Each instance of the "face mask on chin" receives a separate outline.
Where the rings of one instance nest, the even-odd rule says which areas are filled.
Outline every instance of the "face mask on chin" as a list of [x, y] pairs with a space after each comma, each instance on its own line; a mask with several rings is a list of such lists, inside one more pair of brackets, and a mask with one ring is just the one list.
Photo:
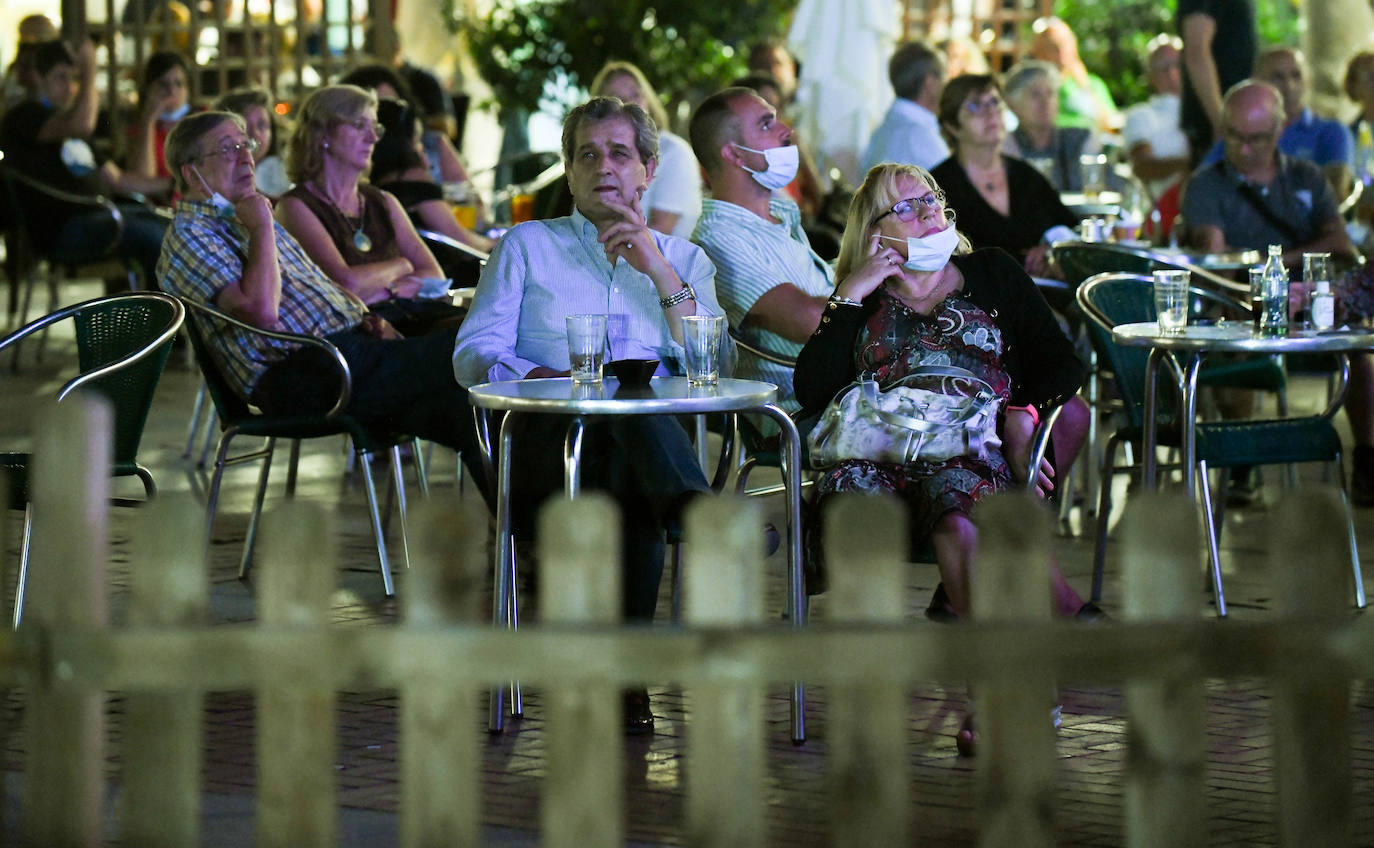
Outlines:
[[202, 186], [209, 195], [208, 201], [215, 208], [217, 217], [231, 219], [236, 218], [236, 210], [234, 204], [217, 191], [212, 190], [196, 167], [192, 165], [192, 169]]
[[763, 155], [768, 167], [762, 171], [757, 171], [741, 165], [747, 171], [752, 174], [755, 181], [765, 188], [771, 191], [779, 189], [790, 183], [795, 177], [799, 167], [799, 153], [794, 144], [765, 150], [752, 149], [738, 144], [734, 144], [738, 149]]
[[[909, 236], [906, 240], [908, 252], [903, 267], [909, 270], [931, 272], [939, 270], [945, 266], [959, 243], [959, 234], [951, 222], [942, 230], [923, 237]], [[883, 239], [899, 242], [903, 239], [881, 235]]]
[[173, 123], [179, 120], [189, 112], [189, 103], [185, 103], [178, 108], [168, 112], [160, 113], [158, 117], [160, 121], [167, 123]]

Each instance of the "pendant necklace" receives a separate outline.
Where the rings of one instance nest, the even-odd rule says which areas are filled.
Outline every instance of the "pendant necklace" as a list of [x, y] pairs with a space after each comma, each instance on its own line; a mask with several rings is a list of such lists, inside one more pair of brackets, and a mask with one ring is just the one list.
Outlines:
[[[371, 239], [364, 233], [363, 228], [365, 217], [365, 196], [359, 192], [357, 196], [359, 203], [358, 224], [352, 238], [352, 243], [357, 250], [362, 253], [370, 252], [373, 246]], [[317, 193], [325, 197], [348, 225], [349, 219], [327, 193], [316, 188]]]

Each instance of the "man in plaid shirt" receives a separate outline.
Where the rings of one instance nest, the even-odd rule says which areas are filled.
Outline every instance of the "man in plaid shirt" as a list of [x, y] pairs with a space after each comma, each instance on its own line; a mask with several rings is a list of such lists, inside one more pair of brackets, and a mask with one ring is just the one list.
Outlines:
[[[475, 430], [465, 391], [455, 380], [449, 363], [457, 328], [416, 338], [403, 338], [350, 292], [333, 284], [286, 231], [274, 222], [271, 202], [254, 188], [253, 145], [239, 116], [225, 112], [205, 112], [183, 118], [166, 140], [166, 157], [182, 196], [156, 268], [162, 288], [172, 294], [211, 305], [245, 322], [261, 328], [325, 338], [339, 349], [350, 368], [352, 392], [347, 412], [378, 433], [403, 433], [438, 442], [462, 451], [469, 464], [477, 461]], [[339, 389], [320, 353], [223, 325], [207, 339], [210, 349], [234, 391], [270, 413], [287, 413], [331, 407]]]

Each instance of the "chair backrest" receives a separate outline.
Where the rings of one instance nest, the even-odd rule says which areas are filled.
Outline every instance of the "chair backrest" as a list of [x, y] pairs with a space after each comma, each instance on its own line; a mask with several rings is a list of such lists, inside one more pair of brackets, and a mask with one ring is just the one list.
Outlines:
[[[1099, 357], [1111, 370], [1130, 425], [1142, 427], [1144, 419], [1144, 392], [1146, 367], [1149, 355], [1149, 349], [1121, 346], [1112, 339], [1111, 330], [1116, 325], [1156, 320], [1152, 278], [1141, 274], [1109, 272], [1094, 275], [1083, 282], [1076, 291], [1077, 302], [1088, 319], [1089, 338]], [[1172, 417], [1178, 405], [1174, 393], [1163, 391], [1158, 398], [1161, 417]]]
[[430, 250], [446, 276], [450, 278], [452, 287], [467, 287], [476, 285], [487, 259], [487, 254], [440, 233], [425, 229], [418, 229], [417, 232]]
[[127, 473], [132, 469], [150, 408], [175, 335], [184, 322], [185, 310], [176, 299], [165, 294], [149, 292], [132, 292], [97, 299], [72, 306], [38, 320], [16, 334], [69, 319], [73, 321], [78, 349], [80, 374], [65, 384], [57, 395], [60, 401], [78, 389], [95, 390], [106, 396], [112, 404], [114, 420], [114, 461], [117, 473]]
[[1109, 246], [1085, 242], [1072, 242], [1054, 245], [1053, 255], [1070, 287], [1075, 287], [1094, 275], [1109, 272], [1118, 272], [1143, 275], [1148, 275], [1155, 266], [1151, 257], [1113, 245]]

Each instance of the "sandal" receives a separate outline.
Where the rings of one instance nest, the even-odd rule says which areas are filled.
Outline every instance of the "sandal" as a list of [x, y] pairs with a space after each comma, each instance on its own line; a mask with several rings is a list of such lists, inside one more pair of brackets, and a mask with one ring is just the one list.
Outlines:
[[975, 755], [978, 736], [975, 726], [974, 717], [970, 712], [965, 718], [955, 736], [956, 748], [960, 757], [971, 757]]

